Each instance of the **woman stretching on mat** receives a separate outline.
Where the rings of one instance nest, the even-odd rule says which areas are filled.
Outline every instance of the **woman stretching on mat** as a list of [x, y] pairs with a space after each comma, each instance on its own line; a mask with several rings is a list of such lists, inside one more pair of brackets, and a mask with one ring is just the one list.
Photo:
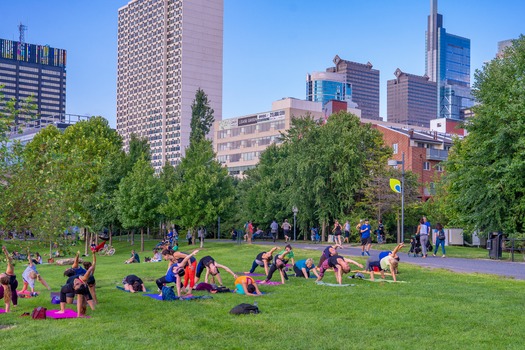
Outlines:
[[399, 243], [393, 251], [379, 260], [372, 260], [369, 258], [366, 263], [365, 273], [366, 272], [370, 273], [370, 280], [374, 281], [374, 267], [378, 269], [381, 274], [381, 278], [384, 279], [385, 277], [385, 270], [390, 270], [392, 277], [393, 281], [396, 282], [396, 276], [398, 265], [398, 257], [397, 253], [404, 245], [403, 243]]
[[337, 250], [337, 248], [343, 248], [342, 245], [336, 244], [335, 245], [327, 246], [329, 247], [325, 248], [321, 256], [318, 264], [318, 268], [320, 268], [325, 260], [332, 256], [334, 256], [338, 255]]
[[77, 275], [83, 275], [88, 271], [79, 265], [80, 259], [80, 253], [81, 252], [77, 251], [74, 261], [71, 267], [71, 268], [66, 269], [64, 273], [64, 276], [69, 277]]
[[[184, 268], [184, 281], [183, 286], [186, 290], [186, 292], [190, 292], [194, 288], [195, 284], [195, 278], [196, 268], [197, 262], [195, 257], [191, 256], [189, 261]], [[162, 255], [164, 259], [169, 261], [169, 265], [176, 263], [181, 263], [188, 254], [181, 252], [177, 251], [178, 247], [177, 245], [171, 249], [166, 249], [162, 251]]]
[[34, 292], [35, 280], [39, 281], [49, 290], [51, 289], [45, 280], [41, 276], [36, 269], [36, 268], [29, 252], [29, 250], [27, 255], [29, 263], [28, 267], [24, 271], [22, 275], [23, 279], [23, 287], [21, 293], [26, 292], [29, 286], [32, 293]]
[[265, 274], [268, 275], [269, 269], [269, 263], [270, 265], [273, 259], [273, 252], [275, 252], [278, 248], [279, 247], [275, 247], [270, 250], [271, 251], [264, 252], [260, 252], [256, 257], [252, 264], [252, 266], [249, 272], [245, 272], [245, 274], [253, 274], [258, 265], [259, 266], [264, 267], [265, 271]]
[[259, 296], [263, 294], [259, 291], [259, 290], [254, 279], [248, 276], [239, 276], [235, 281], [235, 293], [239, 294], [255, 296]]
[[88, 269], [84, 275], [74, 276], [68, 279], [68, 283], [61, 288], [60, 295], [60, 310], [56, 313], [61, 314], [65, 313], [65, 307], [66, 303], [72, 303], [73, 299], [70, 295], [77, 295], [77, 317], [84, 317], [86, 312], [86, 304], [89, 305], [92, 310], [95, 310], [95, 306], [88, 286], [87, 281], [94, 271], [96, 264], [96, 253], [93, 253], [93, 265]]
[[125, 290], [131, 292], [129, 293], [142, 292], [146, 292], [146, 289], [141, 279], [135, 275], [129, 275], [124, 278], [122, 282]]
[[206, 269], [205, 283], [208, 283], [208, 276], [211, 275], [214, 280], [216, 276], [219, 286], [223, 285], [219, 270], [217, 269], [221, 268], [228, 272], [235, 278], [237, 278], [237, 276], [232, 270], [225, 266], [216, 262], [211, 256], [206, 256], [199, 260], [197, 265], [196, 274], [195, 285], [197, 284], [204, 269]]
[[276, 255], [270, 267], [269, 272], [264, 282], [262, 283], [266, 283], [270, 282], [271, 278], [273, 277], [273, 273], [278, 270], [280, 274], [282, 284], [284, 284], [286, 279], [288, 281], [288, 277], [284, 271], [284, 269], [286, 265], [287, 257], [286, 257], [290, 252], [290, 250], [286, 250], [281, 254]]
[[[4, 285], [4, 298], [7, 304], [7, 300], [5, 298], [7, 294], [14, 307], [18, 305], [18, 297], [16, 289], [18, 288], [18, 282], [15, 275], [14, 271], [14, 267], [12, 262], [12, 258], [9, 254], [6, 247], [3, 245], [2, 249], [6, 257], [7, 265], [5, 275], [2, 279], [2, 285]], [[7, 285], [3, 283], [8, 282]], [[8, 312], [7, 307], [6, 308], [6, 312]], [[8, 286], [8, 288], [5, 287]]]
[[328, 269], [333, 267], [338, 284], [342, 285], [342, 274], [345, 273], [345, 274], [350, 272], [350, 268], [349, 263], [353, 264], [363, 269], [363, 265], [353, 260], [344, 257], [339, 255], [335, 255], [325, 260], [320, 268], [319, 276], [316, 281], [321, 281], [324, 276], [324, 272]]
[[184, 268], [192, 256], [193, 256], [199, 252], [199, 250], [194, 250], [191, 254], [187, 255], [180, 263], [172, 257], [170, 260], [169, 255], [169, 251], [164, 250], [163, 253], [164, 258], [170, 261], [170, 265], [164, 277], [162, 277], [156, 280], [157, 286], [161, 292], [160, 295], [162, 295], [162, 287], [167, 283], [175, 283], [177, 290], [177, 295], [180, 299], [181, 295], [181, 276], [185, 274]]

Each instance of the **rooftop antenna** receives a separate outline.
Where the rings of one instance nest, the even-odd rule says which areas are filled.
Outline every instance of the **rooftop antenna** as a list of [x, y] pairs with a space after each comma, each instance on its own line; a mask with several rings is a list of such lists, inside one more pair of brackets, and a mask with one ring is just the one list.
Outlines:
[[25, 43], [25, 31], [27, 30], [27, 26], [26, 26], [21, 23], [20, 23], [18, 27], [19, 31], [19, 42], [21, 43]]

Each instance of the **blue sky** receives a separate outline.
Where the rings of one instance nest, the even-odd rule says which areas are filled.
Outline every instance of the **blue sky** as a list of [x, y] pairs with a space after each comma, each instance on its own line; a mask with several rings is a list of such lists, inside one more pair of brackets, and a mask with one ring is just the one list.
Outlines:
[[[398, 68], [408, 73], [424, 75], [426, 21], [430, 10], [430, 0], [225, 0], [224, 27], [224, 61], [223, 118], [239, 117], [248, 114], [270, 110], [272, 102], [284, 97], [305, 98], [305, 78], [307, 73], [322, 71], [333, 65], [332, 61], [336, 54], [343, 59], [363, 63], [370, 62], [381, 72], [381, 115], [386, 116], [386, 81], [394, 77], [393, 73]], [[116, 104], [117, 10], [128, 0], [94, 0], [86, 1], [64, 0], [2, 0], [0, 7], [0, 38], [18, 40], [18, 26], [20, 22], [28, 26], [26, 42], [66, 49], [68, 53], [67, 74], [67, 114], [102, 115], [115, 127]], [[474, 83], [474, 70], [482, 67], [483, 63], [494, 58], [498, 41], [514, 38], [525, 33], [525, 0], [438, 0], [438, 12], [442, 14], [447, 32], [469, 38], [471, 42], [471, 82]]]

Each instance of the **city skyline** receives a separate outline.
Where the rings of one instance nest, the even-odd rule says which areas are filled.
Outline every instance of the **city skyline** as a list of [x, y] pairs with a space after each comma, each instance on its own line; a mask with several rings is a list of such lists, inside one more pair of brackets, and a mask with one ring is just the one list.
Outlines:
[[[430, 7], [430, 0], [391, 1], [381, 0], [366, 3], [357, 1], [336, 2], [332, 1], [321, 2], [310, 0], [298, 2], [224, 0], [223, 119], [270, 110], [272, 102], [285, 97], [306, 98], [306, 74], [321, 71], [331, 66], [333, 57], [338, 54], [342, 59], [362, 63], [372, 62], [373, 68], [380, 70], [380, 116], [386, 119], [386, 81], [393, 79], [396, 68], [411, 74], [423, 75], [425, 70], [425, 34]], [[116, 94], [117, 22], [118, 8], [127, 4], [128, 0], [109, 1], [95, 0], [88, 3], [72, 3], [66, 0], [47, 2], [32, 0], [22, 0], [2, 4], [3, 14], [0, 29], [0, 38], [18, 40], [18, 24], [22, 23], [28, 27], [25, 37], [27, 43], [44, 44], [68, 50], [67, 75], [67, 113], [89, 115], [101, 115], [109, 120], [111, 126], [116, 127]], [[471, 83], [475, 82], [474, 71], [496, 56], [498, 41], [516, 38], [525, 31], [521, 15], [525, 9], [525, 2], [512, 0], [502, 2], [465, 0], [460, 2], [439, 0], [438, 13], [442, 14], [447, 31], [471, 40]]]

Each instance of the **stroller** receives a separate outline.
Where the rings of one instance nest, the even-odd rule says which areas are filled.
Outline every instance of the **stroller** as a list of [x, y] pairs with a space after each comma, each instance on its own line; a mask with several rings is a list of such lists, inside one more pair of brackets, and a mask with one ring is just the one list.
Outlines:
[[[414, 257], [423, 256], [422, 251], [420, 239], [420, 235], [415, 235], [411, 237], [410, 242], [410, 249], [407, 254], [409, 257], [412, 256]], [[428, 240], [426, 246], [427, 252], [432, 252], [433, 248], [432, 244]]]

